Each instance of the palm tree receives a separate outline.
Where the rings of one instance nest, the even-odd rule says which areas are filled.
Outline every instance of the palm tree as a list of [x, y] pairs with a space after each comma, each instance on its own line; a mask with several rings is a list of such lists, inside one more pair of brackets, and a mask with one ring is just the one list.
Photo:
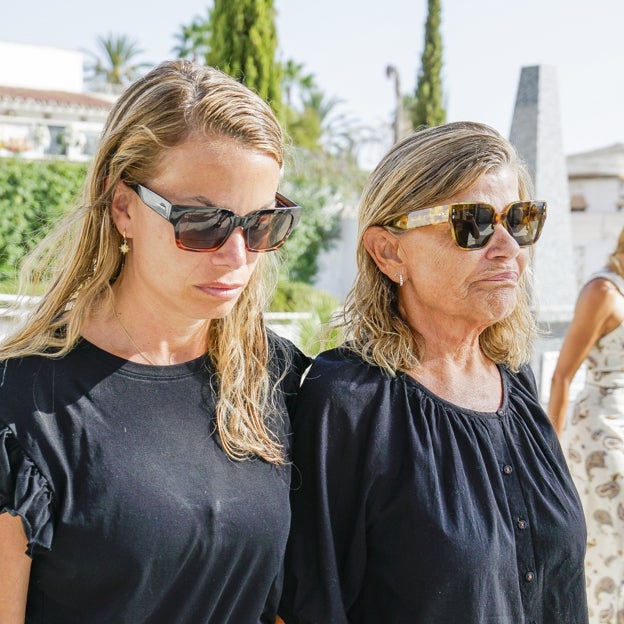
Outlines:
[[405, 114], [404, 102], [404, 98], [401, 92], [400, 76], [397, 68], [393, 65], [386, 65], [386, 76], [394, 80], [395, 96], [395, 106], [396, 104], [393, 126], [394, 143], [398, 142], [403, 136], [405, 132], [405, 122], [404, 118]]
[[349, 115], [338, 111], [339, 106], [344, 102], [336, 97], [327, 97], [323, 91], [315, 87], [303, 96], [304, 113], [316, 119], [318, 124], [320, 145], [329, 153], [335, 156], [352, 157], [356, 141], [356, 121]]
[[173, 48], [173, 52], [180, 58], [184, 58], [189, 59], [195, 62], [205, 62], [206, 55], [210, 49], [210, 21], [197, 16], [189, 25], [182, 25], [181, 30], [175, 37], [179, 43]]
[[93, 62], [87, 66], [88, 82], [97, 90], [118, 94], [131, 82], [140, 76], [145, 68], [150, 67], [150, 63], [143, 62], [139, 63], [134, 62], [135, 58], [144, 52], [139, 48], [137, 42], [124, 35], [116, 35], [110, 34], [106, 37], [98, 37], [98, 43], [101, 50], [101, 55], [90, 53], [93, 58]]
[[285, 97], [285, 103], [290, 108], [294, 106], [294, 94], [297, 93], [301, 97], [316, 88], [315, 75], [304, 72], [304, 65], [289, 58], [283, 66], [283, 73], [282, 84]]

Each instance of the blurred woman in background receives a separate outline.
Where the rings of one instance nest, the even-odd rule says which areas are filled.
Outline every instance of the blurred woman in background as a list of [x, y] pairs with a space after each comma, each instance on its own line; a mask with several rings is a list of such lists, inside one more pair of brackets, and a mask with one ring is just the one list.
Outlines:
[[[605, 267], [591, 276], [580, 292], [572, 321], [567, 332], [552, 379], [548, 412], [560, 436], [571, 473], [581, 498], [586, 517], [588, 537], [586, 560], [586, 572], [590, 621], [597, 624], [618, 624], [624, 621], [624, 230], [622, 230], [615, 250], [609, 257]], [[570, 385], [583, 362], [586, 366], [584, 385], [568, 418]]]

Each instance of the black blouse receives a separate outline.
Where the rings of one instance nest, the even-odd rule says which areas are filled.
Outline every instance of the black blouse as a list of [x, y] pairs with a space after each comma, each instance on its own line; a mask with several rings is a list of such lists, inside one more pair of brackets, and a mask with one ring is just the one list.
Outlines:
[[532, 373], [527, 369], [516, 375], [500, 367], [505, 397], [497, 413], [479, 413], [448, 403], [402, 372], [393, 379], [344, 350], [333, 350], [318, 357], [306, 378], [297, 403], [294, 426], [293, 519], [287, 555], [285, 587], [280, 612], [287, 624], [373, 623], [414, 624], [583, 624], [587, 622], [584, 574], [585, 527], [581, 508], [554, 431], [538, 402]]
[[[202, 358], [183, 364], [162, 367], [146, 366], [122, 360], [84, 341], [62, 359], [31, 357], [0, 364], [0, 510], [23, 517], [32, 563], [26, 622], [40, 624], [200, 624], [209, 623], [273, 624], [281, 589], [283, 555], [289, 527], [289, 466], [276, 467], [260, 460], [232, 461], [223, 453], [213, 429], [215, 396], [211, 383], [212, 367]], [[277, 412], [266, 417], [275, 434], [287, 443], [290, 425], [286, 407], [295, 394], [307, 359], [288, 343], [271, 336], [274, 353], [271, 364], [274, 378], [282, 377], [277, 395]]]

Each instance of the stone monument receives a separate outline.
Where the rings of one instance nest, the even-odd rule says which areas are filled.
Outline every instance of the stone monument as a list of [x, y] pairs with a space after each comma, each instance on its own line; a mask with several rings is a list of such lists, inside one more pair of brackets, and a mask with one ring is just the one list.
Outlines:
[[541, 237], [534, 249], [533, 268], [535, 279], [535, 293], [537, 317], [540, 327], [548, 333], [536, 345], [532, 364], [535, 372], [541, 397], [546, 400], [552, 371], [561, 342], [572, 316], [577, 294], [575, 263], [573, 255], [567, 170], [562, 144], [557, 82], [555, 68], [548, 66], [522, 67], [509, 139], [527, 164], [534, 183], [535, 198], [546, 200], [548, 205], [548, 214]]

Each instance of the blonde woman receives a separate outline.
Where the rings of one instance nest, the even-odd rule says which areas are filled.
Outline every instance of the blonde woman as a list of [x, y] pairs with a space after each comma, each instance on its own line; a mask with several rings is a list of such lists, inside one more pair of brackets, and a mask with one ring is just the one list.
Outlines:
[[110, 113], [77, 210], [40, 249], [28, 274], [48, 277], [51, 286], [24, 327], [5, 341], [0, 350], [0, 607], [1, 622], [124, 623], [273, 622], [280, 590], [280, 570], [289, 526], [287, 442], [289, 431], [287, 408], [307, 361], [292, 345], [264, 329], [262, 310], [270, 291], [271, 252], [281, 246], [298, 220], [300, 209], [277, 192], [283, 157], [282, 132], [269, 107], [247, 88], [217, 70], [181, 61], [163, 63], [127, 89]]
[[361, 198], [358, 253], [358, 276], [346, 304], [346, 326], [352, 341], [317, 358], [303, 384], [294, 419], [294, 461], [299, 476], [293, 484], [293, 527], [287, 551], [286, 582], [280, 615], [287, 624], [322, 622], [342, 623], [479, 624], [585, 624], [587, 620], [583, 567], [585, 528], [582, 511], [554, 431], [538, 401], [533, 375], [527, 366], [534, 329], [527, 291], [530, 249], [537, 242], [546, 216], [546, 203], [533, 198], [528, 174], [511, 145], [494, 130], [478, 123], [460, 122], [424, 129], [394, 146], [372, 173]]
[[[552, 380], [548, 412], [561, 438], [570, 470], [580, 495], [587, 522], [586, 576], [590, 621], [597, 624], [615, 624], [624, 621], [624, 561], [621, 554], [624, 550], [624, 229], [613, 253], [609, 256], [606, 266], [592, 275], [580, 291], [574, 314], [561, 349]], [[569, 391], [571, 382], [583, 362], [587, 364], [584, 385], [574, 404], [570, 419], [566, 418], [569, 406]]]

